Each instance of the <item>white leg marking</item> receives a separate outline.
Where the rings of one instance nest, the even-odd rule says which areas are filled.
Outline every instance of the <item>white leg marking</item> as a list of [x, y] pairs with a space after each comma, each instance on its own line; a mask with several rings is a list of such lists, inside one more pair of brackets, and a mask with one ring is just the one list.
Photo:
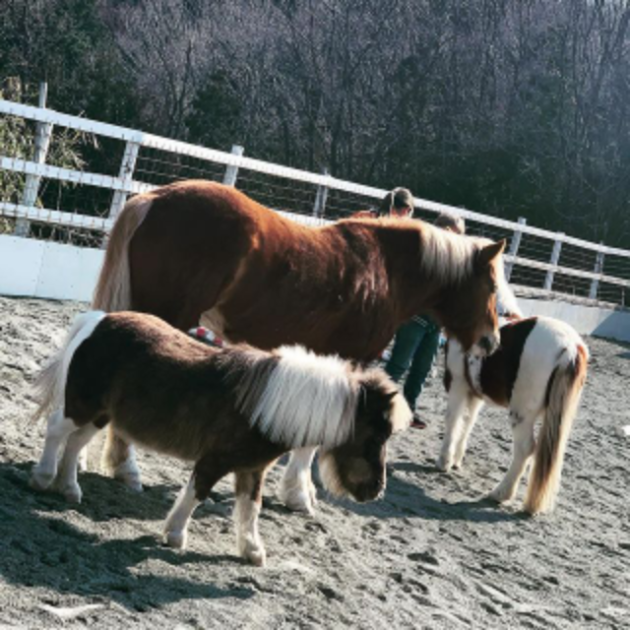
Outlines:
[[54, 485], [55, 489], [62, 493], [67, 501], [74, 503], [80, 503], [82, 498], [82, 492], [77, 480], [78, 462], [80, 455], [84, 450], [84, 448], [99, 430], [95, 425], [89, 424], [72, 433], [68, 439], [64, 453]]
[[464, 428], [464, 416], [468, 407], [468, 399], [467, 390], [462, 387], [452, 387], [448, 397], [447, 410], [445, 420], [445, 432], [440, 455], [437, 460], [436, 464], [439, 469], [445, 472], [450, 471], [454, 464], [455, 460], [455, 450]]
[[453, 467], [458, 469], [462, 467], [463, 459], [467, 449], [469, 437], [478, 417], [478, 415], [483, 406], [483, 400], [474, 397], [468, 404], [467, 415], [464, 419], [463, 427], [459, 441], [455, 448]]
[[247, 494], [239, 494], [236, 498], [234, 513], [237, 541], [237, 546], [239, 555], [253, 564], [257, 566], [263, 566], [266, 561], [266, 552], [258, 531], [258, 517], [261, 509], [260, 505]]
[[131, 443], [128, 447], [128, 455], [126, 459], [114, 467], [113, 472], [114, 478], [119, 480], [130, 489], [136, 492], [142, 492], [143, 488], [141, 480], [141, 474], [137, 462], [135, 448]]
[[514, 498], [516, 493], [518, 484], [534, 451], [535, 446], [534, 429], [536, 415], [522, 418], [513, 428], [513, 458], [510, 466], [503, 479], [491, 493], [488, 497], [500, 503], [509, 501]]
[[32, 471], [30, 481], [31, 487], [38, 490], [45, 490], [51, 485], [57, 474], [59, 452], [67, 437], [72, 433], [77, 430], [76, 424], [70, 419], [64, 417], [62, 410], [58, 410], [49, 416], [47, 430], [43, 452], [39, 462]]
[[196, 497], [195, 492], [195, 476], [194, 472], [191, 476], [187, 485], [182, 488], [173, 506], [167, 517], [165, 524], [165, 539], [167, 544], [171, 547], [185, 549], [187, 542], [187, 531], [191, 515], [200, 502]]
[[290, 510], [306, 512], [313, 515], [316, 502], [316, 490], [311, 477], [311, 467], [316, 451], [316, 447], [305, 447], [292, 451], [279, 487], [279, 494], [281, 499]]

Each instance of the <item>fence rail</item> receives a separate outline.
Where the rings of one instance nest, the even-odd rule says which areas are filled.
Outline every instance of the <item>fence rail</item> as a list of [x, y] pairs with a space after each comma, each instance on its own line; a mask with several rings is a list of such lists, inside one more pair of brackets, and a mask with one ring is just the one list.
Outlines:
[[[385, 190], [338, 179], [326, 172], [319, 174], [246, 157], [243, 148], [236, 146], [229, 152], [192, 145], [151, 134], [60, 113], [49, 109], [0, 100], [0, 121], [13, 118], [34, 126], [33, 134], [35, 150], [32, 155], [7, 155], [7, 147], [0, 146], [0, 218], [15, 220], [14, 234], [42, 238], [66, 238], [83, 244], [100, 246], [128, 195], [144, 192], [174, 180], [201, 177], [235, 185], [266, 205], [282, 211], [292, 218], [313, 225], [320, 225], [372, 205], [384, 196]], [[444, 211], [460, 215], [467, 220], [470, 233], [496, 238], [508, 238], [510, 245], [505, 257], [507, 272], [513, 284], [544, 290], [558, 295], [567, 294], [595, 302], [624, 305], [630, 288], [630, 252], [530, 226], [524, 218], [514, 222], [422, 199], [416, 199], [417, 212], [423, 219]], [[96, 138], [102, 149], [87, 151], [92, 155], [82, 170], [51, 164], [49, 147], [55, 144], [55, 129], [70, 129]], [[106, 162], [116, 175], [89, 169], [95, 162], [102, 169]], [[8, 175], [18, 179], [18, 185], [8, 187], [2, 184]], [[92, 238], [77, 236], [82, 231]]]

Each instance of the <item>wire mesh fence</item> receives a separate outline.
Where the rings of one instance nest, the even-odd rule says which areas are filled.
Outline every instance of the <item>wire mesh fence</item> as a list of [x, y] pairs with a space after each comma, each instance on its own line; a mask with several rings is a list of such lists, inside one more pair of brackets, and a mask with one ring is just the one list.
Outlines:
[[[331, 176], [311, 173], [251, 159], [234, 148], [232, 153], [212, 150], [47, 110], [0, 100], [0, 234], [11, 234], [93, 248], [101, 248], [117, 213], [129, 195], [180, 180], [201, 179], [231, 183], [263, 205], [314, 226], [349, 217], [359, 211], [376, 209], [386, 191], [335, 179]], [[626, 306], [630, 283], [630, 253], [572, 239], [532, 227], [420, 200], [414, 216], [432, 223], [441, 210], [465, 216], [468, 234], [493, 240], [506, 239], [510, 281], [517, 286], [547, 289], [562, 294]]]

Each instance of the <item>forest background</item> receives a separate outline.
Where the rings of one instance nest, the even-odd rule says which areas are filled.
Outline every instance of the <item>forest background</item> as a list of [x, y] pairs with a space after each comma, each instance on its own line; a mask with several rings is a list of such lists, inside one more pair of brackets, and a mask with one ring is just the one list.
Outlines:
[[243, 145], [250, 156], [318, 172], [325, 168], [337, 177], [384, 188], [405, 185], [420, 197], [510, 219], [526, 216], [529, 224], [630, 249], [630, 6], [623, 0], [0, 0], [0, 83], [5, 97], [36, 103], [38, 82], [47, 80], [49, 108], [229, 151], [233, 144]]

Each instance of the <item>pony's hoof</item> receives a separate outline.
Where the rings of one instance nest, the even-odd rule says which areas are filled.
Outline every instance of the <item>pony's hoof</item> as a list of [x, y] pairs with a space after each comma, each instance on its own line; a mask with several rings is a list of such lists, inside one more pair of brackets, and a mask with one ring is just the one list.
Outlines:
[[143, 492], [143, 486], [140, 477], [136, 475], [115, 475], [115, 479], [116, 479], [126, 486], [127, 488], [133, 492], [139, 493]]
[[513, 497], [513, 493], [511, 493], [507, 490], [499, 486], [487, 495], [488, 499], [497, 503], [500, 504], [510, 501]]
[[452, 466], [444, 457], [441, 456], [436, 459], [436, 466], [440, 471], [444, 472], [448, 472], [451, 470]]
[[46, 490], [50, 487], [53, 482], [55, 477], [54, 473], [42, 472], [35, 469], [32, 473], [29, 482], [30, 487], [36, 490], [41, 491]]
[[166, 532], [165, 537], [165, 541], [168, 546], [172, 548], [179, 549], [185, 549], [187, 545], [187, 531], [172, 531], [170, 532]]
[[82, 500], [82, 492], [80, 487], [78, 485], [74, 486], [68, 486], [62, 489], [61, 492], [67, 502], [75, 504], [80, 504]]
[[301, 492], [285, 498], [285, 506], [291, 511], [304, 513], [309, 515], [313, 515], [315, 511], [311, 495], [310, 493]]
[[266, 564], [266, 550], [262, 547], [252, 547], [245, 550], [242, 555], [248, 561], [255, 566], [262, 567]]

